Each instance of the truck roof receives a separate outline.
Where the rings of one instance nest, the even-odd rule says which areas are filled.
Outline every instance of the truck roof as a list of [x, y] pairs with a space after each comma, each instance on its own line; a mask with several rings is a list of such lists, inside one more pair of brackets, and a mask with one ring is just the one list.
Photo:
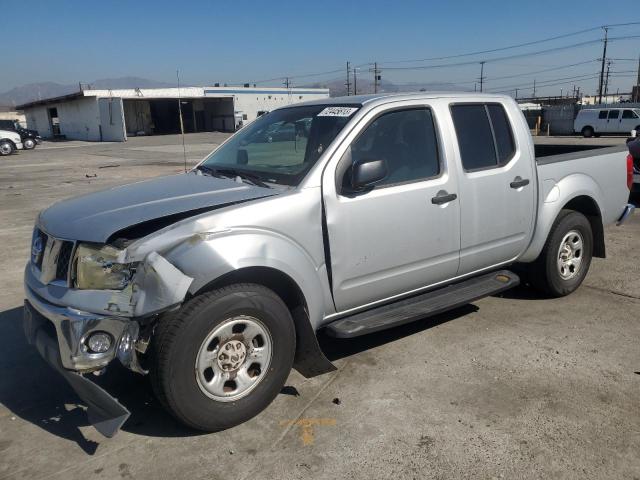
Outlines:
[[477, 92], [434, 91], [426, 91], [422, 92], [384, 93], [350, 96], [334, 97], [298, 103], [294, 106], [323, 105], [343, 105], [347, 104], [358, 105], [362, 105], [376, 103], [384, 103], [390, 101], [409, 100], [422, 98], [426, 99], [441, 98], [472, 98], [475, 100], [480, 100], [485, 99], [494, 101], [498, 99], [502, 100], [512, 98], [506, 95], [492, 94]]

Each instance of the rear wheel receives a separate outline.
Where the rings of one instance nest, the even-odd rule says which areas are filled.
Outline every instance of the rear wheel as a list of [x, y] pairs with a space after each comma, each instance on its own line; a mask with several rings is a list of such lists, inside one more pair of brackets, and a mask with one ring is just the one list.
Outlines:
[[150, 373], [154, 391], [164, 405], [175, 417], [188, 426], [205, 431], [217, 431], [235, 426], [255, 416], [268, 406], [284, 385], [292, 366], [295, 350], [295, 329], [289, 310], [279, 297], [269, 289], [255, 284], [238, 284], [196, 296], [174, 314], [160, 320], [152, 344]]
[[534, 287], [552, 296], [558, 297], [570, 294], [580, 286], [586, 276], [591, 262], [593, 249], [593, 236], [591, 226], [587, 218], [583, 214], [570, 210], [562, 210], [552, 227], [542, 252], [533, 265], [530, 280]]
[[9, 141], [0, 141], [0, 156], [5, 156], [9, 155], [14, 152], [13, 151], [13, 144]]
[[587, 126], [582, 129], [582, 135], [586, 138], [590, 138], [594, 136], [594, 130], [592, 127], [588, 126]]

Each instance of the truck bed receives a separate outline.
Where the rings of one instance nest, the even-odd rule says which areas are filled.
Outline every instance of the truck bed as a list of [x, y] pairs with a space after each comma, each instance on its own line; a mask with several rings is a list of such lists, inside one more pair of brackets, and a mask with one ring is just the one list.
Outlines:
[[625, 144], [613, 146], [609, 145], [596, 145], [592, 144], [582, 145], [565, 144], [559, 143], [557, 144], [535, 144], [535, 156], [538, 164], [550, 163], [572, 159], [588, 157], [619, 151], [626, 151], [627, 148]]

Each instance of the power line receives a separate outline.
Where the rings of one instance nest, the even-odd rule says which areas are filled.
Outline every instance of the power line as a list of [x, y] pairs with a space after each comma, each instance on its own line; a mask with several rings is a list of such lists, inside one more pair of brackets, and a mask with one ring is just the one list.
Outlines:
[[[379, 70], [381, 66], [386, 70], [417, 70], [456, 67], [477, 64], [479, 60], [429, 65], [401, 66], [393, 67], [384, 65], [387, 64], [410, 63], [468, 57], [476, 55], [494, 53], [548, 42], [594, 31], [605, 28], [640, 25], [640, 22], [628, 22], [594, 27], [538, 40], [486, 50], [470, 52], [452, 55], [410, 60], [391, 60], [381, 63], [375, 62], [375, 68]], [[601, 42], [603, 39], [594, 39], [576, 43], [537, 51], [484, 59], [484, 63], [496, 62], [547, 54], [580, 47]], [[295, 79], [316, 77], [343, 72], [342, 68], [319, 72], [294, 75], [288, 75], [289, 79]], [[286, 79], [286, 74], [272, 78], [253, 81], [249, 83], [260, 84]], [[608, 42], [640, 38], [640, 35], [624, 35], [616, 37], [609, 37]], [[374, 63], [363, 63], [355, 67], [370, 66]], [[623, 61], [630, 61], [634, 59], [619, 59]]]
[[[602, 26], [598, 26], [574, 32], [559, 35], [542, 39], [508, 46], [485, 50], [445, 56], [419, 59], [403, 60], [387, 61], [381, 63], [405, 63], [431, 61], [465, 57], [491, 53], [524, 47], [538, 44], [578, 35], [598, 30], [602, 28]], [[620, 24], [610, 25], [610, 27], [628, 25], [640, 25], [640, 22], [633, 22], [629, 24]]]
[[[516, 58], [520, 58], [545, 54], [575, 48], [592, 44], [599, 43], [602, 39], [596, 39], [574, 44], [537, 51], [487, 59], [483, 60], [487, 63], [502, 61]], [[477, 59], [476, 61], [469, 61], [454, 63], [437, 64], [407, 67], [385, 67], [386, 70], [419, 70], [437, 68], [444, 68], [458, 66], [474, 65], [478, 63]]]

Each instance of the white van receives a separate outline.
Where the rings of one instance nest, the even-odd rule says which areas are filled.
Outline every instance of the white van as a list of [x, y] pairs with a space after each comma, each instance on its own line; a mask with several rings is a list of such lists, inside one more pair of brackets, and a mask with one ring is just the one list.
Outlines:
[[585, 137], [591, 137], [595, 135], [607, 133], [624, 133], [628, 134], [633, 129], [640, 130], [640, 109], [636, 108], [595, 108], [593, 109], [583, 109], [579, 111], [574, 123], [574, 129], [575, 133], [580, 133]]

